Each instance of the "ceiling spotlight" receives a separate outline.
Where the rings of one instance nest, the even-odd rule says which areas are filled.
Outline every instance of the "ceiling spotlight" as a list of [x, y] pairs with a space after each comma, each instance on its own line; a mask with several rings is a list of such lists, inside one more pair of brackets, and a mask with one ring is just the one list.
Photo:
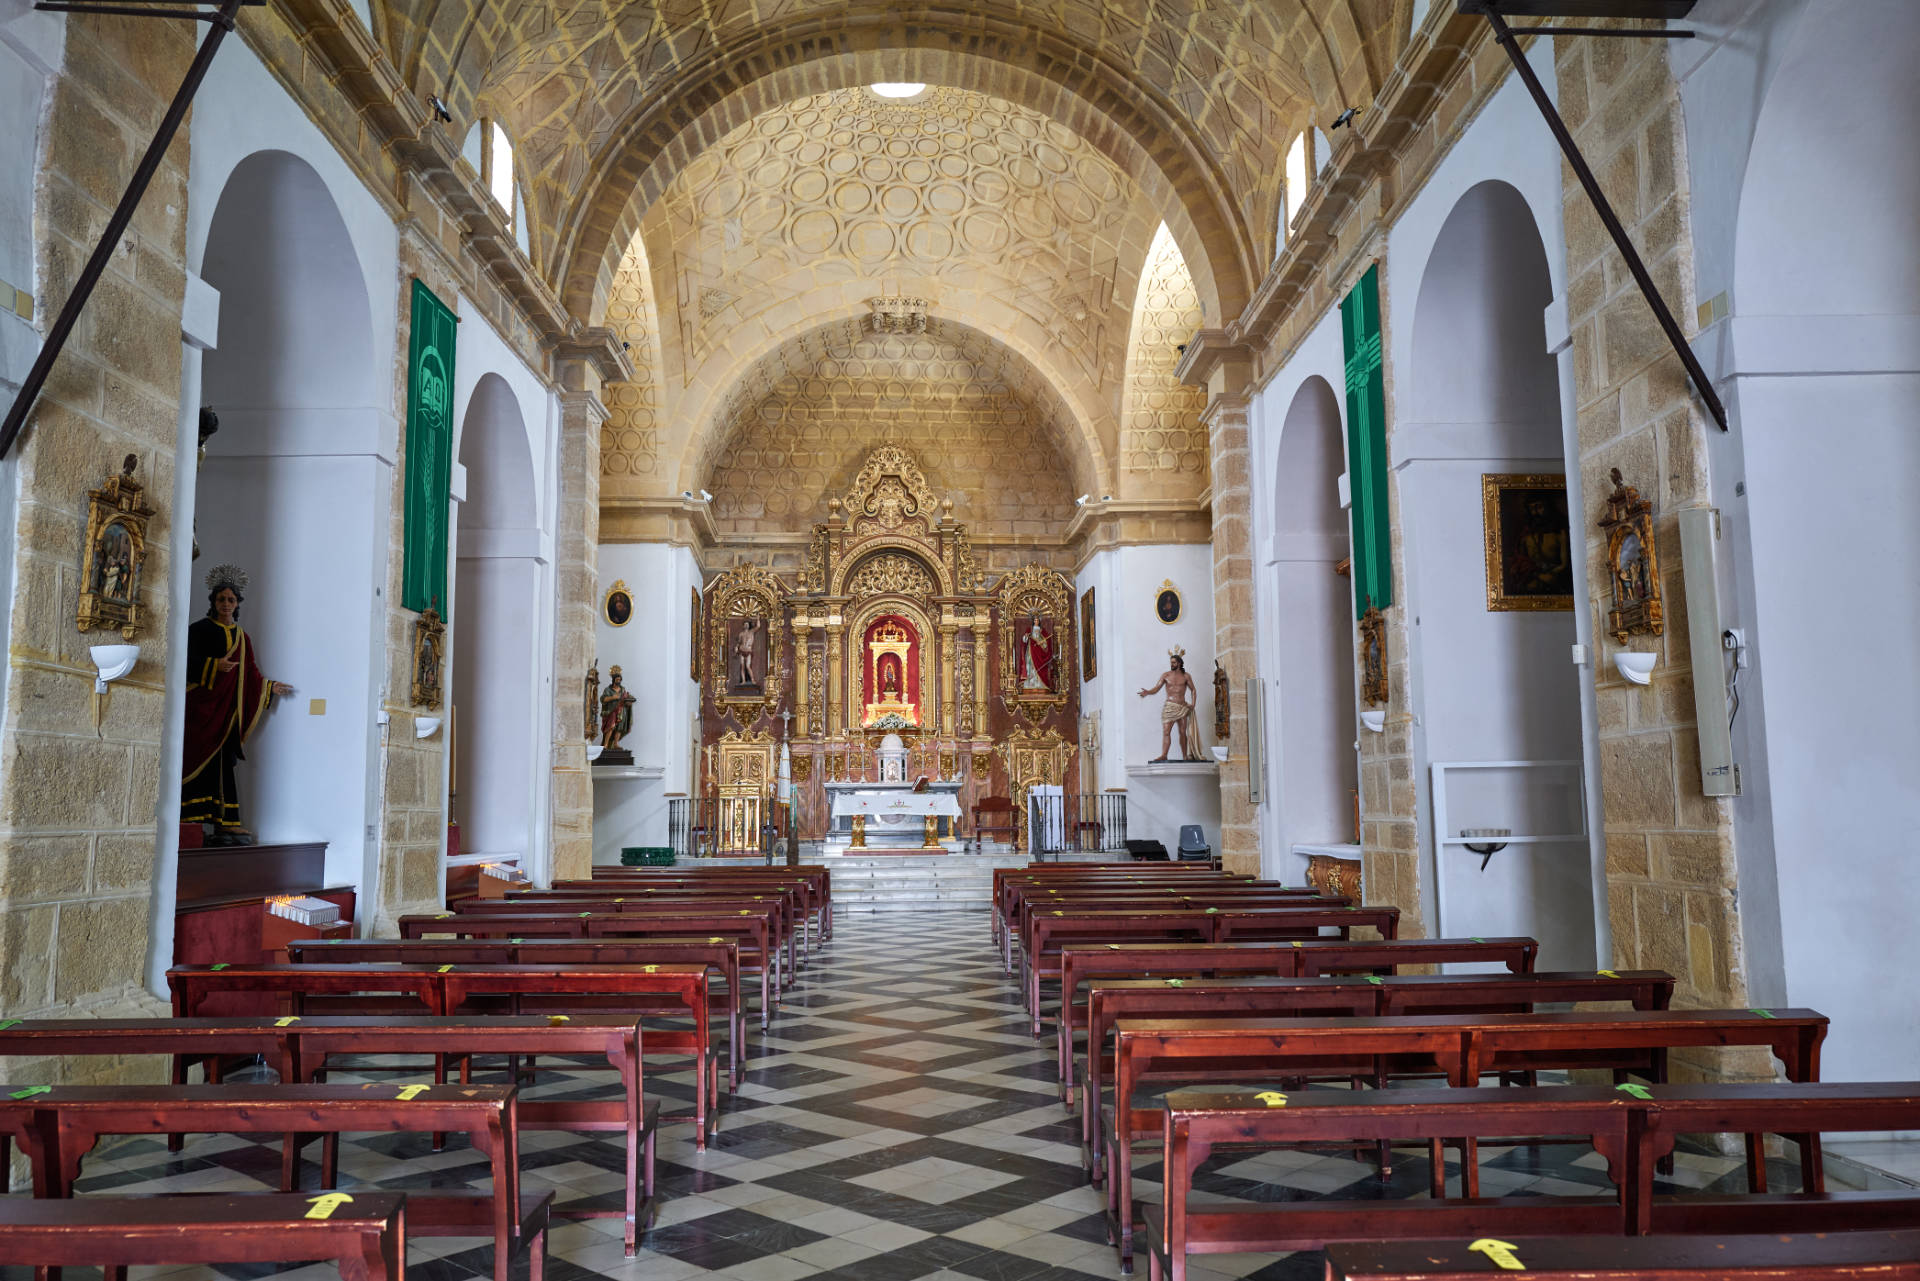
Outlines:
[[1084, 494], [1075, 499], [1075, 507], [1083, 507], [1089, 500], [1090, 495]]
[[1358, 112], [1357, 108], [1349, 107], [1338, 116], [1330, 125], [1330, 129], [1337, 129], [1350, 126]]
[[692, 490], [683, 490], [682, 493], [683, 500], [691, 501], [694, 497]]
[[454, 120], [450, 110], [438, 96], [429, 95], [429, 104], [432, 110], [434, 119], [439, 122], [450, 123]]

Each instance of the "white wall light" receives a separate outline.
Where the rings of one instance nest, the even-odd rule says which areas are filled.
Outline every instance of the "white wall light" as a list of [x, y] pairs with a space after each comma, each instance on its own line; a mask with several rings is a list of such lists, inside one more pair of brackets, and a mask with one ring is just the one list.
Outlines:
[[1657, 656], [1654, 652], [1632, 651], [1622, 651], [1615, 654], [1614, 661], [1617, 670], [1623, 678], [1632, 683], [1643, 686], [1650, 684], [1651, 672], [1657, 662]]
[[439, 730], [443, 722], [443, 718], [438, 716], [417, 716], [414, 720], [414, 727], [417, 740], [430, 737]]
[[1374, 733], [1380, 733], [1384, 731], [1385, 709], [1365, 710], [1360, 713], [1360, 721], [1365, 728]]
[[97, 668], [97, 676], [94, 688], [95, 694], [105, 694], [110, 683], [123, 677], [135, 666], [141, 649], [137, 644], [111, 644], [90, 646], [90, 655]]

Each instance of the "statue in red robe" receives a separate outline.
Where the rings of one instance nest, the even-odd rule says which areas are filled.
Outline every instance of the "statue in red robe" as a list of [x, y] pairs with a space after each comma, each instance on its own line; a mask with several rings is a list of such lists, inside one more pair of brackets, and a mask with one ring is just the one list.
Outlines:
[[235, 766], [244, 756], [243, 743], [264, 717], [275, 696], [293, 693], [292, 686], [262, 677], [250, 639], [236, 620], [248, 576], [236, 567], [224, 564], [208, 572], [209, 613], [189, 626], [182, 764], [181, 823], [209, 825], [208, 845], [252, 845], [254, 837], [241, 825]]
[[1053, 690], [1053, 649], [1051, 637], [1043, 630], [1039, 619], [1036, 615], [1032, 620], [1029, 632], [1018, 640], [1019, 674], [1019, 688], [1024, 691], [1049, 692]]

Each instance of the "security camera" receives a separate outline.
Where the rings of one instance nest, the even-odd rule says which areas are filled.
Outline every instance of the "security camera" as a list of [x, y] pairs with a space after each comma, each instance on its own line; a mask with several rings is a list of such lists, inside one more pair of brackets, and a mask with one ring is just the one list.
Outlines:
[[1084, 494], [1075, 499], [1075, 507], [1083, 507], [1089, 500], [1090, 495]]
[[713, 497], [711, 493], [703, 489], [698, 493], [702, 502], [711, 502]]

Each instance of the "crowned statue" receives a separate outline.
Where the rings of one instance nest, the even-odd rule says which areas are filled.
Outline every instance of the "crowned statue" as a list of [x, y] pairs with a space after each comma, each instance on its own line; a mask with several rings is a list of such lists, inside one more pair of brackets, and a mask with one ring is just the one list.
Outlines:
[[1165, 699], [1162, 709], [1163, 738], [1161, 755], [1153, 763], [1167, 762], [1174, 730], [1179, 730], [1183, 760], [1200, 760], [1194, 713], [1197, 691], [1194, 680], [1185, 672], [1183, 647], [1176, 647], [1169, 651], [1169, 670], [1164, 672], [1153, 687], [1139, 691], [1139, 696], [1145, 698], [1164, 689]]
[[1017, 640], [1020, 682], [1021, 691], [1050, 692], [1054, 689], [1052, 672], [1054, 657], [1052, 639], [1042, 628], [1038, 615], [1031, 620], [1029, 631]]
[[609, 683], [600, 696], [600, 729], [602, 750], [599, 763], [612, 764], [632, 764], [631, 752], [619, 744], [632, 731], [632, 709], [636, 700], [635, 695], [624, 686], [621, 666], [613, 665], [609, 672]]
[[255, 836], [241, 825], [235, 766], [244, 756], [243, 743], [264, 718], [275, 697], [292, 694], [293, 686], [262, 677], [250, 639], [236, 618], [249, 581], [246, 572], [231, 564], [210, 569], [204, 581], [210, 596], [207, 615], [189, 626], [182, 764], [181, 823], [210, 827], [205, 843], [216, 847], [253, 845]]

